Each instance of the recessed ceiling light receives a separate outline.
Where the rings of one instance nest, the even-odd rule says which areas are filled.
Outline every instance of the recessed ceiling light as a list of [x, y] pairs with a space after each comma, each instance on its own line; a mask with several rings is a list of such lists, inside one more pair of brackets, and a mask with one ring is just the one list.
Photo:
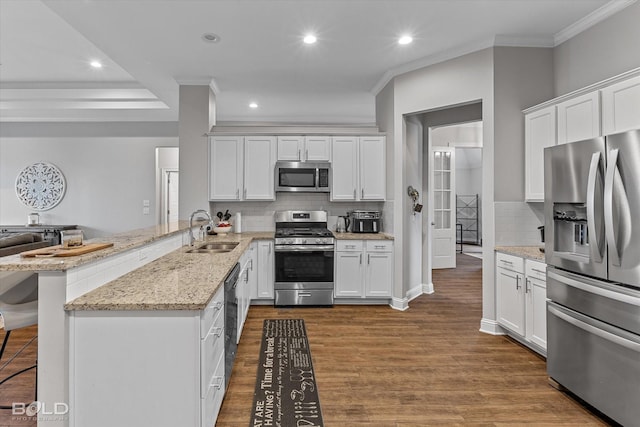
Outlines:
[[305, 36], [303, 40], [305, 44], [314, 44], [317, 40], [316, 36], [312, 34], [309, 34]]
[[95, 61], [91, 61], [90, 65], [94, 68], [98, 68], [96, 69], [102, 68], [103, 65], [98, 61], [94, 60]]
[[221, 38], [217, 34], [211, 33], [205, 33], [202, 35], [202, 39], [207, 42], [213, 43], [217, 43], [219, 42]]
[[250, 103], [249, 106], [250, 108], [254, 109], [258, 108], [258, 104], [254, 102]]
[[406, 35], [399, 38], [398, 43], [402, 45], [410, 44], [413, 40], [414, 39], [410, 36]]

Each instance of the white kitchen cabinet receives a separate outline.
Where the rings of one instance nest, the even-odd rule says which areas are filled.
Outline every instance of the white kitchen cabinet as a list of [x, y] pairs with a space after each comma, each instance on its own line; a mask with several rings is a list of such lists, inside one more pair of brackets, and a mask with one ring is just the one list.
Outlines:
[[209, 199], [213, 201], [268, 200], [275, 200], [274, 179], [274, 173], [276, 153], [276, 142], [274, 136], [249, 136], [245, 137], [235, 136], [218, 136], [210, 138], [209, 161]]
[[210, 138], [209, 143], [209, 199], [222, 201], [237, 200], [241, 200], [241, 189], [243, 189], [243, 170], [244, 160], [243, 158], [244, 138], [235, 136], [220, 136]]
[[525, 198], [527, 202], [544, 201], [544, 148], [556, 145], [556, 106], [552, 105], [525, 115]]
[[257, 243], [253, 242], [242, 255], [239, 261], [240, 265], [240, 271], [236, 291], [237, 307], [238, 311], [237, 316], [237, 342], [239, 343], [245, 321], [248, 314], [253, 289], [257, 288]]
[[501, 253], [496, 253], [496, 278], [497, 322], [516, 338], [536, 351], [546, 352], [546, 264], [541, 262]]
[[336, 243], [335, 298], [390, 298], [392, 294], [393, 274], [393, 241], [387, 240], [338, 240]]
[[278, 136], [277, 141], [277, 159], [280, 161], [330, 161], [331, 138], [328, 136]]
[[497, 318], [498, 323], [502, 326], [523, 337], [525, 336], [525, 284], [522, 258], [520, 258], [509, 255], [498, 253], [496, 257], [497, 266], [496, 273]]
[[375, 200], [384, 201], [386, 197], [386, 178], [385, 137], [359, 137], [341, 136], [332, 138], [332, 178], [331, 201], [356, 201]]
[[557, 104], [557, 144], [563, 144], [601, 136], [600, 115], [600, 95], [598, 91], [594, 91], [568, 100]]
[[261, 241], [257, 241], [257, 279], [255, 299], [267, 299], [274, 300], [274, 295], [274, 245], [274, 241], [259, 240]]
[[527, 259], [525, 262], [525, 284], [526, 306], [526, 327], [525, 336], [526, 340], [534, 343], [545, 350], [547, 345], [546, 322], [546, 304], [547, 300], [546, 293], [546, 264], [544, 263]]
[[72, 334], [69, 347], [73, 368], [69, 374], [73, 387], [69, 404], [73, 409], [69, 425], [77, 427], [85, 426], [100, 427], [122, 426], [187, 427], [209, 427], [215, 425], [225, 392], [224, 349], [224, 290], [221, 286], [204, 310], [94, 311], [75, 311], [70, 314]]
[[637, 76], [611, 85], [601, 90], [602, 102], [602, 120], [603, 134], [607, 135], [635, 129], [640, 129], [640, 76]]

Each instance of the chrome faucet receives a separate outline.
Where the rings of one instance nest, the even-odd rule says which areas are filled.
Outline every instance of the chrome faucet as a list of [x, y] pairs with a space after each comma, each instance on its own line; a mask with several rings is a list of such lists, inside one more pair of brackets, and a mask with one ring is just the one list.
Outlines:
[[189, 245], [192, 246], [194, 245], [196, 239], [193, 233], [193, 225], [192, 225], [194, 217], [199, 214], [204, 214], [208, 218], [209, 224], [210, 225], [212, 225], [212, 219], [210, 215], [206, 210], [201, 209], [195, 211], [190, 215], [189, 222], [189, 229], [190, 241]]

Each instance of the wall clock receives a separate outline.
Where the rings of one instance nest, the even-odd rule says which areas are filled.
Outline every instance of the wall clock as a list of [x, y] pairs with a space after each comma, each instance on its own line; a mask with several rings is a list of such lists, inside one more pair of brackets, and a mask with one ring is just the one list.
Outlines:
[[56, 206], [61, 201], [64, 196], [66, 184], [63, 174], [57, 167], [52, 164], [44, 162], [37, 162], [28, 166], [21, 171], [16, 179], [16, 194], [20, 201], [25, 205], [36, 211], [43, 211], [48, 210]]

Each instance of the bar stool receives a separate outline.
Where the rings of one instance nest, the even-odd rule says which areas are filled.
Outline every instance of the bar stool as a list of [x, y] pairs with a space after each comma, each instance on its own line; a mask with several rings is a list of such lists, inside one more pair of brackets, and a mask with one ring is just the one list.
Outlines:
[[[11, 332], [12, 330], [26, 327], [38, 324], [38, 275], [32, 272], [0, 272], [0, 317], [4, 324], [4, 328], [6, 332], [2, 346], [0, 350], [0, 361], [1, 361]], [[0, 385], [20, 374], [35, 368], [37, 364], [17, 372], [0, 381]], [[11, 406], [0, 406], [0, 409], [11, 409]]]

